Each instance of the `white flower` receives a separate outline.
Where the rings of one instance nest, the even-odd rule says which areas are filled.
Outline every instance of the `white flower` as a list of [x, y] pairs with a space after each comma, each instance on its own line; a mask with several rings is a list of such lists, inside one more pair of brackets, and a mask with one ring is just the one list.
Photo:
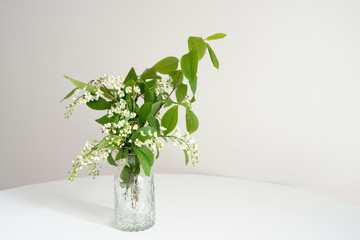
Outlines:
[[162, 131], [166, 131], [168, 129], [162, 126], [160, 126], [160, 128]]
[[130, 116], [130, 112], [128, 110], [124, 110], [123, 113], [123, 114], [125, 117], [129, 117]]
[[135, 85], [134, 90], [137, 94], [140, 94], [141, 92], [139, 87], [137, 85], [136, 87]]
[[134, 112], [133, 111], [130, 115], [130, 118], [135, 118], [136, 117], [136, 113]]
[[96, 97], [102, 97], [104, 93], [99, 89], [98, 89], [95, 91]]
[[146, 136], [144, 132], [141, 130], [140, 132], [142, 136]]
[[119, 83], [123, 83], [124, 81], [124, 79], [122, 77], [118, 76], [117, 79]]
[[152, 136], [152, 133], [150, 129], [148, 131], [148, 135], [151, 136]]
[[120, 102], [121, 105], [125, 105], [126, 103], [127, 102], [123, 99], [121, 99]]
[[121, 90], [119, 90], [118, 93], [119, 97], [124, 97], [125, 95], [125, 93]]
[[126, 93], [131, 93], [132, 92], [132, 88], [130, 86], [126, 87], [126, 91], [125, 89]]
[[153, 134], [156, 139], [157, 137], [157, 132], [153, 132], [155, 133]]
[[133, 130], [137, 130], [138, 129], [138, 125], [136, 124], [133, 126]]
[[115, 108], [114, 111], [115, 113], [120, 114], [121, 110], [120, 108]]

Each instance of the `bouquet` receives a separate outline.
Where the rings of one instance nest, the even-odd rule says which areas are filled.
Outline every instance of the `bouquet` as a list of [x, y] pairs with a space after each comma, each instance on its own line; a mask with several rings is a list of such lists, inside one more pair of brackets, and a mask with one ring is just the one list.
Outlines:
[[[83, 104], [94, 110], [105, 111], [105, 115], [94, 121], [102, 125], [101, 130], [106, 136], [100, 141], [87, 141], [81, 153], [73, 162], [72, 168], [69, 172], [69, 180], [74, 181], [81, 168], [88, 168], [90, 176], [97, 176], [102, 165], [106, 160], [110, 165], [118, 166], [122, 161], [126, 164], [120, 176], [124, 182], [129, 182], [129, 177], [133, 178], [139, 174], [141, 167], [146, 176], [150, 175], [154, 159], [159, 157], [159, 152], [164, 146], [164, 142], [172, 142], [180, 146], [184, 153], [186, 165], [190, 161], [195, 166], [199, 159], [199, 152], [197, 144], [191, 135], [199, 128], [199, 121], [191, 106], [195, 101], [195, 95], [197, 87], [197, 77], [198, 63], [204, 56], [207, 50], [214, 67], [219, 69], [219, 63], [215, 54], [208, 42], [217, 39], [223, 38], [227, 35], [219, 32], [204, 39], [200, 37], [188, 37], [188, 52], [179, 59], [173, 56], [165, 58], [158, 62], [152, 67], [145, 70], [142, 74], [138, 75], [133, 67], [125, 78], [106, 74], [87, 83], [76, 80], [65, 75], [76, 87], [62, 99], [67, 99], [74, 95], [73, 100], [66, 108], [65, 118], [69, 118], [73, 113], [76, 107]], [[177, 126], [178, 120], [178, 108], [183, 106], [186, 110], [185, 118], [187, 131], [183, 134]], [[128, 154], [136, 154], [135, 161], [129, 161]]]

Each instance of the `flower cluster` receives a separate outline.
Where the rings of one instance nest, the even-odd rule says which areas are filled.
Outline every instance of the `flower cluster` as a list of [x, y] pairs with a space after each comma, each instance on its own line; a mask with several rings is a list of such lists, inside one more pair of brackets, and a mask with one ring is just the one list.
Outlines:
[[88, 91], [87, 87], [85, 86], [84, 88], [80, 89], [76, 89], [75, 93], [77, 96], [72, 98], [74, 100], [69, 106], [65, 107], [67, 110], [68, 111], [64, 114], [65, 116], [65, 118], [69, 118], [72, 114], [77, 106], [95, 100], [99, 100], [99, 97], [103, 97], [103, 93], [104, 94], [100, 89], [100, 87], [95, 87], [92, 92], [94, 92], [94, 94]]
[[154, 154], [158, 149], [162, 149], [164, 147], [164, 143], [160, 141], [157, 132], [153, 132], [153, 134], [151, 130], [148, 130], [147, 134], [142, 131], [140, 131], [141, 136], [146, 137], [148, 138], [144, 141], [143, 142], [141, 141], [137, 138], [134, 143], [135, 145], [139, 147], [143, 146], [147, 146]]
[[69, 172], [70, 176], [69, 180], [74, 182], [74, 179], [82, 168], [85, 167], [90, 171], [89, 175], [92, 175], [94, 179], [96, 177], [95, 176], [99, 175], [99, 170], [102, 166], [102, 162], [106, 161], [106, 160], [109, 155], [111, 151], [110, 149], [106, 148], [105, 148], [98, 150], [95, 149], [96, 145], [96, 141], [93, 142], [95, 143], [89, 143], [91, 142], [87, 141], [81, 153], [73, 162], [72, 168]]
[[194, 138], [190, 137], [189, 133], [187, 131], [185, 134], [181, 134], [181, 132], [180, 128], [177, 127], [174, 132], [173, 135], [168, 135], [168, 136], [172, 141], [175, 146], [179, 144], [181, 149], [185, 150], [190, 158], [192, 162], [193, 166], [194, 166], [198, 163], [199, 157], [199, 153], [198, 146], [195, 141]]

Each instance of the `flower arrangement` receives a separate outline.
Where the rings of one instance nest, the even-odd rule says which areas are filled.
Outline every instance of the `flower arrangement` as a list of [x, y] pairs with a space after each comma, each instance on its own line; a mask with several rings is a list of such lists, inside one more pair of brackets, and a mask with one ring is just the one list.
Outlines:
[[[116, 166], [130, 154], [136, 154], [138, 161], [127, 162], [120, 177], [126, 182], [129, 176], [139, 174], [141, 168], [148, 177], [155, 158], [159, 158], [159, 150], [164, 147], [164, 142], [171, 141], [175, 144], [179, 144], [185, 155], [185, 163], [191, 162], [195, 166], [199, 159], [199, 152], [196, 142], [190, 135], [198, 129], [199, 121], [192, 109], [192, 105], [195, 101], [195, 95], [197, 87], [197, 75], [198, 63], [203, 57], [207, 50], [214, 67], [218, 69], [219, 65], [217, 58], [208, 41], [224, 38], [226, 34], [218, 33], [204, 39], [200, 37], [188, 37], [188, 52], [180, 58], [180, 66], [178, 70], [179, 59], [173, 56], [165, 58], [158, 62], [152, 67], [145, 70], [141, 75], [137, 75], [133, 67], [125, 78], [106, 75], [85, 83], [66, 76], [76, 87], [62, 99], [68, 99], [74, 94], [73, 101], [66, 109], [65, 118], [69, 118], [73, 114], [75, 107], [85, 103], [90, 109], [107, 111], [105, 115], [95, 121], [102, 125], [101, 131], [107, 135], [100, 141], [87, 141], [81, 153], [73, 162], [72, 168], [69, 172], [69, 180], [74, 181], [79, 171], [83, 168], [88, 168], [90, 176], [97, 176], [102, 165], [106, 161], [110, 164]], [[183, 134], [177, 126], [178, 120], [178, 106], [186, 108], [185, 120], [187, 132]], [[162, 109], [167, 111], [161, 116]], [[188, 81], [184, 82], [184, 76]]]

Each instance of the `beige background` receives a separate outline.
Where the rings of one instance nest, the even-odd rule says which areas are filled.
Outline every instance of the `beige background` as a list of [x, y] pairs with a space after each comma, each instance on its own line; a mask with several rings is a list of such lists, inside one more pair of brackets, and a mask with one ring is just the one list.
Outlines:
[[[199, 67], [198, 101], [194, 107], [202, 125], [195, 135], [201, 150], [201, 159], [198, 167], [185, 166], [182, 151], [169, 144], [155, 164], [154, 172], [173, 172], [221, 175], [272, 182], [297, 187], [342, 199], [360, 205], [360, 94], [359, 68], [360, 60], [360, 1], [268, 1], [264, 0], [216, 1], [174, 1], [164, 0], [142, 1], [10, 1], [0, 0], [0, 47], [1, 99], [0, 138], [1, 154], [0, 189], [51, 180], [67, 178], [72, 159], [78, 155], [86, 140], [101, 137], [99, 125], [93, 120], [102, 114], [83, 107], [69, 121], [63, 118], [65, 104], [58, 101], [73, 87], [62, 75], [66, 74], [84, 82], [106, 73], [124, 76], [133, 65], [139, 73], [164, 57], [171, 55], [179, 57], [186, 52], [186, 42], [189, 35], [205, 36], [218, 32], [226, 32], [229, 38], [212, 43], [220, 61], [220, 72], [213, 69], [207, 55]], [[115, 170], [110, 167], [104, 167], [102, 174], [110, 174]]]

